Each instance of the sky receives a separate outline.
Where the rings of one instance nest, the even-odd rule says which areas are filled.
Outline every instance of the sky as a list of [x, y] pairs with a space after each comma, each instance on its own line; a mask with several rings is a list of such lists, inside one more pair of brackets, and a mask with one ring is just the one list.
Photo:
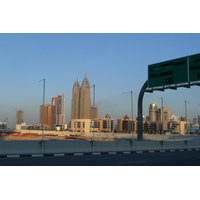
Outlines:
[[[123, 117], [126, 113], [131, 117], [131, 91], [133, 91], [133, 113], [134, 119], [137, 115], [137, 103], [138, 95], [144, 82], [148, 79], [148, 65], [177, 58], [200, 53], [200, 33], [0, 33], [0, 55], [1, 77], [0, 81], [2, 86], [0, 110], [0, 121], [4, 121], [8, 117], [8, 125], [11, 129], [15, 124], [15, 116], [16, 110], [22, 109], [24, 112], [24, 119], [27, 124], [32, 124], [39, 123], [39, 108], [43, 101], [43, 84], [40, 80], [45, 79], [45, 104], [51, 104], [51, 98], [64, 93], [66, 98], [66, 110], [67, 124], [70, 120], [71, 116], [71, 108], [72, 88], [77, 77], [81, 84], [86, 75], [91, 85], [95, 85], [95, 104], [99, 109], [99, 117], [105, 117], [107, 113], [116, 120]], [[161, 96], [163, 99], [163, 105], [171, 110], [171, 115], [185, 115], [185, 101], [187, 101], [187, 107], [188, 117], [191, 119], [200, 114], [199, 90], [199, 86], [194, 86], [189, 89], [184, 88], [180, 88], [175, 91], [171, 90], [166, 90], [163, 92], [145, 93], [143, 104], [143, 114], [148, 116], [148, 108], [150, 103], [157, 103], [161, 108]], [[91, 99], [93, 96], [93, 91], [91, 87]]]
[[[103, 117], [108, 114], [116, 119], [122, 118], [125, 113], [131, 113], [131, 97], [129, 92], [133, 90], [134, 112], [135, 119], [137, 111], [137, 100], [140, 89], [147, 79], [147, 70], [148, 65], [193, 54], [200, 53], [199, 6], [199, 1], [195, 0], [187, 1], [172, 0], [164, 1], [154, 0], [150, 1], [146, 0], [121, 0], [83, 0], [66, 1], [60, 0], [55, 1], [37, 0], [0, 1], [0, 67], [1, 71], [0, 76], [1, 89], [0, 106], [0, 122], [8, 117], [8, 127], [12, 128], [15, 124], [15, 112], [19, 109], [24, 110], [24, 119], [27, 124], [39, 123], [39, 107], [42, 103], [43, 84], [39, 81], [45, 78], [46, 82], [46, 98], [45, 103], [51, 103], [51, 98], [63, 93], [66, 97], [66, 107], [67, 123], [70, 119], [72, 87], [77, 77], [81, 84], [86, 73], [91, 85], [95, 84], [96, 104], [99, 108], [99, 116]], [[119, 169], [111, 167], [97, 173], [90, 168], [87, 172], [87, 178], [81, 176], [82, 184], [88, 183], [94, 193], [91, 198], [98, 192], [106, 176], [109, 177], [109, 185], [112, 197], [120, 200], [119, 192], [114, 192], [119, 183], [115, 180], [118, 173], [117, 179], [124, 182], [137, 188], [134, 192], [134, 196], [149, 195], [155, 189], [150, 187], [146, 188], [147, 193], [137, 187], [141, 180], [151, 180], [151, 185], [155, 185], [163, 180], [167, 183], [172, 180], [170, 175], [181, 175], [176, 181], [176, 186], [181, 190], [186, 179], [183, 173], [193, 182], [197, 179], [191, 180], [193, 170], [188, 170], [189, 174], [179, 168], [167, 168], [167, 173], [162, 172], [157, 168], [150, 168], [154, 179], [144, 172], [143, 168], [136, 168], [142, 173], [134, 173], [134, 168]], [[164, 106], [170, 108], [171, 114], [184, 115], [184, 103], [187, 99], [188, 114], [190, 118], [196, 117], [200, 112], [199, 99], [199, 87], [194, 86], [190, 89], [180, 88], [176, 91], [170, 90], [163, 92], [145, 93], [143, 107], [143, 115], [148, 115], [148, 105], [153, 102], [161, 106], [161, 97], [163, 97]], [[71, 187], [75, 182], [74, 173], [64, 173], [59, 168], [53, 180], [59, 182], [66, 180], [64, 185], [68, 184], [70, 189], [67, 194], [74, 198], [74, 194], [78, 195], [76, 187]], [[38, 173], [43, 178], [41, 183], [43, 188], [49, 189], [51, 181], [44, 182], [49, 179], [49, 174], [53, 175], [50, 168], [33, 169], [35, 173], [27, 172], [29, 180], [38, 180]], [[35, 181], [28, 181], [27, 176], [23, 177], [26, 172], [24, 167], [22, 173], [18, 173], [20, 177], [15, 178], [16, 184], [28, 182], [27, 186], [35, 186]], [[55, 189], [55, 193], [45, 193], [46, 198], [51, 199], [60, 194], [61, 200], [66, 194], [61, 192], [59, 183], [59, 192]], [[121, 195], [127, 194], [132, 196], [132, 191], [128, 189], [120, 186]], [[4, 183], [10, 184], [7, 173], [3, 173]], [[90, 185], [92, 178], [89, 174], [95, 174], [95, 184]], [[10, 194], [10, 187], [5, 188], [9, 191], [5, 194]], [[183, 192], [182, 197], [188, 196]], [[16, 192], [20, 193], [17, 187]], [[172, 193], [165, 193], [166, 196]], [[70, 172], [74, 170], [70, 167]], [[192, 195], [190, 191], [188, 197]], [[160, 200], [160, 195], [156, 198]], [[160, 174], [162, 173], [162, 180]]]

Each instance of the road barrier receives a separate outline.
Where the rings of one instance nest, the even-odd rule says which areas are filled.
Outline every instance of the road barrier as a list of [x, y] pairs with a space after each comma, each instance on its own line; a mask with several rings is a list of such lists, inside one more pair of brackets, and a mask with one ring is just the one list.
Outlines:
[[[49, 154], [58, 153], [77, 153], [94, 152], [99, 153], [97, 152], [127, 151], [127, 152], [132, 151], [156, 150], [185, 149], [196, 148], [200, 148], [200, 141], [133, 141], [133, 143], [130, 141], [94, 141], [94, 147], [92, 141], [84, 141], [70, 140], [64, 141], [66, 140], [58, 141], [60, 140], [53, 141], [45, 140], [44, 143], [43, 153]], [[19, 154], [42, 154], [42, 148], [41, 141], [35, 140], [26, 140], [20, 141], [18, 140], [14, 141], [14, 140], [10, 141], [2, 140], [0, 143], [0, 155]]]

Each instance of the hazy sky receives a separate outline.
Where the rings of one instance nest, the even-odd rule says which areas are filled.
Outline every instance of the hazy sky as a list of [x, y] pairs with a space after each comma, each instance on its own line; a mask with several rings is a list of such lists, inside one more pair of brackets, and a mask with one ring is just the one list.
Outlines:
[[[8, 117], [8, 126], [11, 128], [15, 123], [15, 111], [21, 108], [24, 112], [24, 119], [27, 124], [39, 123], [39, 108], [42, 103], [42, 97], [43, 85], [41, 79], [46, 79], [46, 97], [45, 104], [51, 104], [51, 98], [63, 93], [66, 95], [66, 110], [67, 124], [71, 116], [71, 108], [72, 88], [77, 76], [81, 84], [86, 73], [91, 85], [95, 84], [96, 92], [96, 104], [99, 108], [99, 117], [103, 117], [107, 114], [116, 119], [122, 118], [127, 113], [131, 117], [131, 99], [130, 93], [124, 94], [122, 93], [133, 91], [134, 109], [134, 118], [136, 117], [137, 111], [137, 100], [139, 92], [142, 86], [147, 79], [148, 65], [151, 64], [185, 56], [200, 53], [200, 34], [192, 34], [174, 33], [170, 34], [130, 33], [125, 34], [119, 33], [107, 33], [103, 34], [91, 33], [83, 33], [71, 34], [73, 33], [53, 34], [48, 33], [40, 34], [1, 34], [0, 35], [0, 45], [1, 87], [0, 122]], [[160, 108], [162, 96], [164, 99], [164, 106], [170, 108], [171, 114], [180, 115], [185, 115], [185, 100], [191, 103], [187, 104], [189, 118], [193, 118], [200, 114], [200, 98], [199, 87], [194, 86], [190, 89], [180, 88], [176, 91], [168, 90], [164, 92], [155, 92], [152, 94], [145, 94], [143, 107], [144, 115], [148, 115], [148, 107], [150, 103], [157, 103]]]

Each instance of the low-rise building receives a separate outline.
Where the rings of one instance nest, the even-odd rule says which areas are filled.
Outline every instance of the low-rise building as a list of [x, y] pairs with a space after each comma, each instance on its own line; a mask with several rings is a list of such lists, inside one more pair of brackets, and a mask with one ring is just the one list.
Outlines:
[[118, 119], [118, 132], [129, 133], [134, 132], [132, 133], [136, 133], [136, 126], [137, 128], [136, 123], [137, 125], [136, 119], [128, 119], [130, 118], [126, 115], [123, 119]]

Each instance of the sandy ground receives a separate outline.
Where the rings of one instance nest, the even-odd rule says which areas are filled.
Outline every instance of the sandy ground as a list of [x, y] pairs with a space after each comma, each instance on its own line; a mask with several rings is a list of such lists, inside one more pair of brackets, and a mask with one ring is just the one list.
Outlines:
[[[87, 137], [75, 136], [44, 136], [44, 140], [92, 140], [92, 137], [89, 137], [85, 136]], [[42, 140], [42, 137], [40, 136], [0, 136], [0, 140]], [[96, 140], [101, 141], [113, 141], [116, 139], [112, 138], [103, 137], [101, 138], [96, 139], [98, 138], [94, 139]]]

